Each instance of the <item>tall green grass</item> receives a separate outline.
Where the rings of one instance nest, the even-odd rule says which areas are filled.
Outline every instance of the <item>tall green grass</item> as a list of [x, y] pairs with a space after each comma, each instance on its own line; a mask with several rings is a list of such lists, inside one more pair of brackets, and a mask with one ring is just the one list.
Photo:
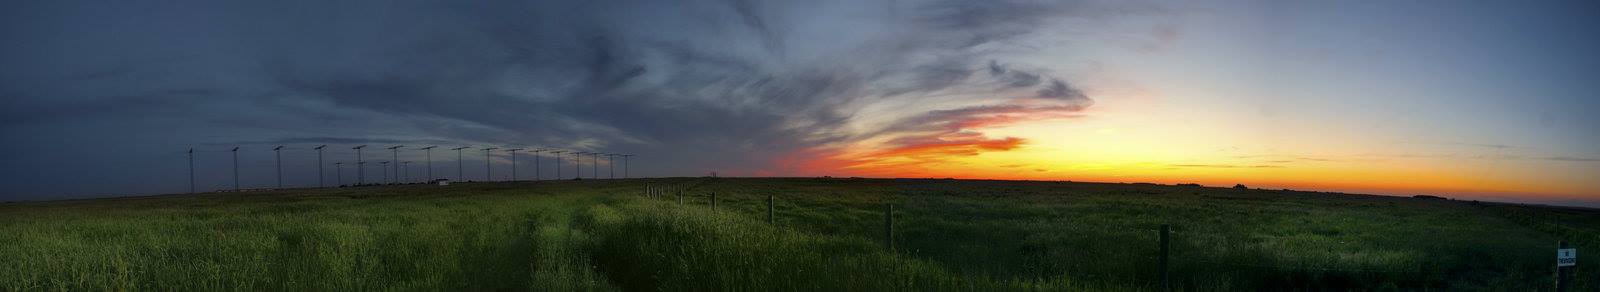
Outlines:
[[[1172, 285], [1185, 290], [1532, 290], [1549, 288], [1554, 242], [1565, 238], [1581, 248], [1593, 248], [1600, 220], [1590, 211], [1313, 193], [1105, 184], [911, 180], [723, 179], [638, 180], [478, 184], [302, 190], [240, 195], [175, 196], [0, 205], [0, 290], [538, 290], [542, 291], [685, 290], [1146, 290], [1156, 288], [1156, 229], [1163, 224], [1173, 225]], [[883, 204], [896, 204], [896, 250], [882, 248]], [[645, 185], [677, 185], [689, 195], [682, 206], [672, 197], [655, 199], [639, 196]], [[767, 195], [778, 197], [777, 224], [765, 223]], [[1596, 279], [1597, 269], [1579, 270], [1581, 279]], [[1576, 289], [1595, 289], [1596, 282], [1579, 280]], [[717, 210], [709, 209], [709, 193], [717, 193]], [[1597, 264], [1592, 257], [1581, 259], [1580, 266]]]

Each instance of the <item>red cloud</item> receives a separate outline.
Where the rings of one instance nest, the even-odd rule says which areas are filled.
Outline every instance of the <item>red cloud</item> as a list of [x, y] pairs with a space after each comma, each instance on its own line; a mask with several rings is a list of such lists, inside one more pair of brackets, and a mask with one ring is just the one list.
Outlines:
[[979, 155], [983, 153], [1010, 151], [1022, 146], [1028, 140], [1018, 137], [988, 138], [978, 129], [1028, 122], [1078, 117], [1086, 105], [1073, 102], [1043, 102], [1035, 101], [1019, 101], [998, 105], [978, 106], [930, 112], [901, 120], [879, 131], [857, 137], [854, 141], [863, 141], [877, 137], [892, 136], [896, 138], [873, 145], [855, 144], [841, 147], [806, 149], [780, 158], [779, 164], [794, 173], [813, 175], [825, 174], [912, 177], [931, 176], [950, 176], [944, 169], [953, 158]]
[[979, 133], [967, 132], [962, 132], [934, 138], [933, 140], [911, 142], [867, 156], [879, 158], [933, 156], [937, 157], [950, 156], [969, 156], [988, 151], [1007, 151], [1015, 148], [1024, 143], [1024, 138], [1008, 137], [1000, 139], [985, 139]]

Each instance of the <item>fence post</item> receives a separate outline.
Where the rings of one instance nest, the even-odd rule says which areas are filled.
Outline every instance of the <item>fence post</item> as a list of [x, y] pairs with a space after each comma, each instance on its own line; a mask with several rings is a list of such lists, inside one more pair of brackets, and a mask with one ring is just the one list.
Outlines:
[[774, 217], [774, 196], [769, 194], [767, 202], [768, 204], [767, 220], [769, 224], [775, 224]]
[[886, 248], [890, 250], [894, 250], [893, 239], [893, 204], [886, 204], [885, 213], [884, 212], [885, 220], [885, 244]]
[[[1558, 262], [1556, 269], [1556, 292], [1563, 292], [1567, 291], [1571, 285], [1571, 274], [1572, 267], [1562, 267]], [[1558, 249], [1566, 249], [1570, 247], [1565, 240], [1559, 241]]]
[[710, 192], [710, 208], [715, 211], [717, 202], [716, 195], [713, 191], [711, 194]]
[[1169, 241], [1170, 225], [1164, 224], [1160, 226], [1159, 240], [1160, 242], [1159, 267], [1159, 278], [1161, 287], [1160, 289], [1164, 291], [1170, 291], [1169, 280]]

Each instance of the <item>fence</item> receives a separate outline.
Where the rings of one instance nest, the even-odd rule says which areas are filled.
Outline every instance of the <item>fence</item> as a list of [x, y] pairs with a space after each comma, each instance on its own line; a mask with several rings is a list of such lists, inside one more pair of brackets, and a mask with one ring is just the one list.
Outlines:
[[[1308, 271], [1379, 274], [1402, 274], [1415, 271], [1394, 269], [1338, 267], [1229, 262], [1198, 258], [1176, 259], [1172, 255], [1172, 239], [1174, 232], [1171, 224], [1161, 224], [1157, 229], [1133, 228], [1123, 228], [1135, 232], [1155, 232], [1157, 252], [1151, 256], [1135, 258], [1155, 262], [1154, 281], [1157, 288], [1163, 290], [1173, 290], [1171, 265], [1176, 262], [1214, 266], [1242, 268], [1267, 269], [1281, 271]], [[696, 189], [713, 181], [712, 179], [700, 179], [687, 184], [647, 185], [644, 192], [645, 196], [655, 199], [675, 197], [679, 205], [686, 205], [685, 198], [703, 197], [708, 207], [715, 210], [718, 204], [717, 191]], [[883, 248], [892, 251], [896, 250], [895, 240], [896, 232], [895, 218], [897, 213], [896, 206], [890, 203], [882, 203], [883, 224], [881, 237]], [[1573, 267], [1556, 267], [1553, 279], [1555, 291], [1567, 291], [1571, 285], [1574, 272]], [[774, 194], [765, 194], [766, 209], [765, 222], [773, 225], [777, 225], [776, 205], [778, 201]], [[1562, 249], [1568, 248], [1567, 242], [1563, 241], [1558, 246]], [[909, 211], [902, 208], [898, 212]], [[1447, 231], [1452, 228], [1439, 228]]]

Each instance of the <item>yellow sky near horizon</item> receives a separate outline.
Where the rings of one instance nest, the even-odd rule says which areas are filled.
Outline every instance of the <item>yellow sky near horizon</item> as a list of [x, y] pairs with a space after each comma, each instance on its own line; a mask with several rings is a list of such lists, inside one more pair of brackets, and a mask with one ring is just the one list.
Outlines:
[[[1510, 156], [1481, 155], [1482, 151], [1451, 152], [1436, 145], [1413, 145], [1389, 142], [1382, 135], [1351, 128], [1302, 126], [1258, 117], [1224, 115], [1217, 112], [1177, 109], [1161, 105], [1160, 99], [1102, 96], [1099, 103], [1085, 111], [1083, 116], [1029, 121], [963, 130], [996, 141], [1017, 137], [1021, 143], [1009, 149], [978, 149], [970, 153], [923, 153], [905, 156], [879, 156], [850, 163], [846, 170], [860, 175], [894, 177], [941, 177], [987, 179], [1060, 180], [1108, 182], [1195, 183], [1211, 186], [1230, 186], [1238, 182], [1253, 187], [1400, 195], [1427, 194], [1463, 197], [1512, 196], [1534, 198], [1583, 198], [1598, 186], [1580, 177], [1547, 174], [1562, 162], [1529, 160]], [[870, 146], [860, 150], [844, 149], [846, 153], [874, 152]]]

